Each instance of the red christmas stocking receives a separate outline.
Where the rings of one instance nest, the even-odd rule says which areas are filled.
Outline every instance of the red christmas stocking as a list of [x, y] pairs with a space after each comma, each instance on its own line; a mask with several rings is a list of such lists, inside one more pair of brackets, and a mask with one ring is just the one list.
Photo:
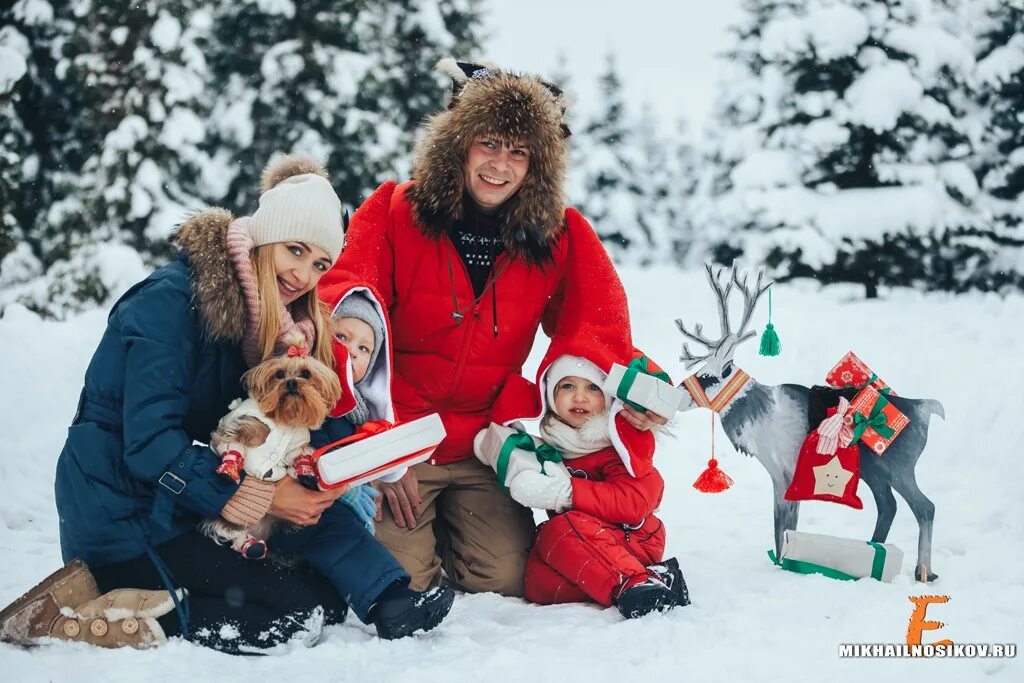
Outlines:
[[[830, 501], [847, 505], [856, 509], [862, 509], [864, 505], [856, 493], [859, 482], [859, 449], [856, 442], [849, 444], [847, 439], [836, 435], [831, 428], [839, 422], [833, 419], [837, 412], [837, 408], [830, 408], [827, 417], [820, 426], [809, 434], [801, 447], [792, 481], [785, 495], [785, 499], [791, 501], [814, 500]], [[839, 407], [845, 413], [844, 400]]]

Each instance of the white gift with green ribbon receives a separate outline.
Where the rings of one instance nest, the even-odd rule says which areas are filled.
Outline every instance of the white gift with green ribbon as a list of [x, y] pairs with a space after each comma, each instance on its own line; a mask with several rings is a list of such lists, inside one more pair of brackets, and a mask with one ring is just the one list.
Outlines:
[[788, 571], [804, 574], [818, 574], [840, 580], [855, 580], [868, 577], [888, 583], [901, 571], [904, 552], [895, 545], [786, 530], [784, 534], [781, 558], [776, 558], [774, 551], [769, 550], [768, 554], [773, 563]]
[[645, 356], [632, 360], [628, 366], [613, 364], [602, 387], [605, 392], [614, 396], [635, 409], [640, 411], [649, 410], [664, 417], [671, 417], [675, 414], [682, 399], [682, 393], [669, 382], [669, 376], [664, 371], [651, 369], [649, 359]]

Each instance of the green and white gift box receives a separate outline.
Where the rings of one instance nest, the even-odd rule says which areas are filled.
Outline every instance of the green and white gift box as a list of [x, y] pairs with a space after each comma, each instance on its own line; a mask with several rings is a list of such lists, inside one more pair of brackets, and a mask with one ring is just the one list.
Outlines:
[[784, 569], [805, 574], [822, 574], [831, 578], [850, 580], [869, 577], [888, 583], [902, 570], [903, 552], [896, 545], [861, 541], [820, 534], [815, 534], [786, 530], [784, 533], [781, 558], [775, 558], [773, 551], [769, 551], [770, 559]]
[[561, 463], [561, 454], [542, 440], [532, 436], [517, 427], [522, 426], [509, 427], [492, 423], [477, 435], [474, 441], [474, 452], [478, 459], [496, 471], [498, 483], [506, 489], [513, 476], [524, 470], [531, 470], [546, 473], [546, 467], [565, 467]]
[[626, 402], [634, 407], [638, 406], [662, 416], [669, 418], [675, 414], [682, 399], [682, 393], [668, 382], [656, 376], [636, 368], [613, 364], [603, 386], [604, 391]]

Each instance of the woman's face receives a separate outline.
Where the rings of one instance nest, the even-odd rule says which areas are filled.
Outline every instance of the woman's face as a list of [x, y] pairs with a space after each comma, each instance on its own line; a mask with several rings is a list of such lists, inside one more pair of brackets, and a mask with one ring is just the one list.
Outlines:
[[274, 245], [274, 265], [278, 290], [283, 304], [288, 305], [315, 288], [319, 280], [329, 269], [332, 263], [330, 257], [319, 247], [299, 242], [281, 242]]

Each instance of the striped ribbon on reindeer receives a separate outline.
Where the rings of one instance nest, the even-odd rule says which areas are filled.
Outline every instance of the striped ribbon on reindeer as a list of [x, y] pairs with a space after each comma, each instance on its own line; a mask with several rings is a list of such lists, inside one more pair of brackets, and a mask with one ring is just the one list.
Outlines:
[[710, 409], [716, 414], [720, 414], [750, 380], [749, 376], [742, 368], [737, 370], [713, 399], [709, 398], [695, 374], [684, 379], [682, 383], [698, 406]]
[[714, 398], [709, 398], [706, 392], [695, 375], [685, 378], [682, 383], [697, 405], [712, 410], [711, 432], [712, 436], [711, 458], [706, 469], [693, 484], [694, 488], [707, 493], [721, 492], [729, 488], [734, 481], [718, 467], [718, 462], [715, 456], [714, 439], [714, 417], [722, 412], [750, 380], [749, 374], [738, 368]]

